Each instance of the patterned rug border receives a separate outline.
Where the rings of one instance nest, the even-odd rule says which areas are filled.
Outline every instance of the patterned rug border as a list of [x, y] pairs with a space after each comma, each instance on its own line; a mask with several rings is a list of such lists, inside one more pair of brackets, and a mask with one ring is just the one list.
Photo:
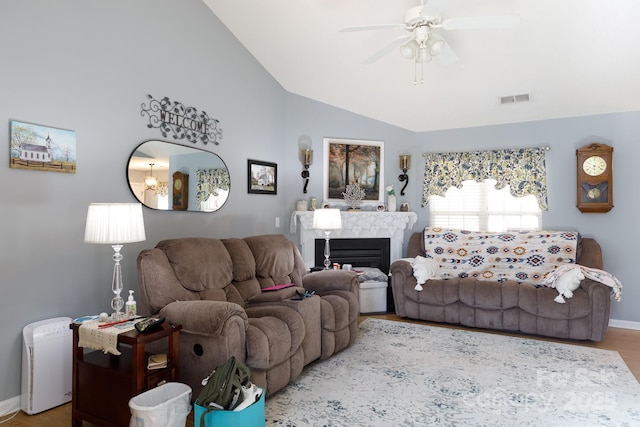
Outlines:
[[426, 426], [431, 425], [454, 426], [490, 425], [497, 426], [527, 425], [531, 426], [568, 425], [597, 426], [640, 426], [640, 385], [617, 351], [534, 338], [381, 319], [368, 318], [361, 323], [357, 341], [353, 346], [324, 361], [317, 361], [306, 367], [300, 377], [266, 401], [267, 425], [294, 427], [311, 426]]

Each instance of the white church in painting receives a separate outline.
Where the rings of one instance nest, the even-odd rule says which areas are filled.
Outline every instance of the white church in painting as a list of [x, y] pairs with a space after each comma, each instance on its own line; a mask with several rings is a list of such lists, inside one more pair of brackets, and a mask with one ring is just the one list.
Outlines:
[[20, 160], [31, 161], [51, 162], [52, 158], [51, 139], [49, 135], [48, 135], [46, 140], [47, 144], [46, 146], [36, 144], [24, 143], [20, 144], [19, 148], [20, 156]]

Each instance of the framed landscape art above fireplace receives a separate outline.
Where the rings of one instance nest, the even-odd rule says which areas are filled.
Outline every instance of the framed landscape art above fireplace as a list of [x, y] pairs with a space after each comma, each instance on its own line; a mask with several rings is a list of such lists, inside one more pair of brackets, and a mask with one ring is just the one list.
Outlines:
[[358, 183], [365, 192], [363, 203], [375, 206], [384, 202], [384, 184], [383, 180], [384, 174], [384, 142], [382, 141], [324, 138], [324, 154], [323, 191], [324, 201], [335, 202], [344, 202], [343, 194], [348, 184]]

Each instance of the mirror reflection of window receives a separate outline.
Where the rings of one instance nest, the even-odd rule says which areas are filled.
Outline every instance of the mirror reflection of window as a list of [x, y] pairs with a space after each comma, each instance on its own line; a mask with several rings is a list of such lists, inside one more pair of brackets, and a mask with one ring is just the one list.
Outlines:
[[207, 199], [201, 203], [201, 210], [206, 212], [210, 212], [218, 210], [225, 203], [230, 191], [217, 188], [218, 189], [214, 189]]

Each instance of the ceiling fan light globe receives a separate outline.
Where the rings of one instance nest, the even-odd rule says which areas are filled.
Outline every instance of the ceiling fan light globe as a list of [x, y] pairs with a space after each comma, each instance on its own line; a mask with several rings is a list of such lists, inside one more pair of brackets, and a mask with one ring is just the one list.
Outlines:
[[407, 59], [413, 59], [415, 58], [418, 45], [415, 39], [411, 39], [405, 43], [400, 46], [400, 51], [403, 57]]
[[433, 34], [427, 39], [426, 44], [429, 49], [430, 56], [435, 56], [441, 53], [445, 49], [446, 43], [442, 37], [436, 34]]

